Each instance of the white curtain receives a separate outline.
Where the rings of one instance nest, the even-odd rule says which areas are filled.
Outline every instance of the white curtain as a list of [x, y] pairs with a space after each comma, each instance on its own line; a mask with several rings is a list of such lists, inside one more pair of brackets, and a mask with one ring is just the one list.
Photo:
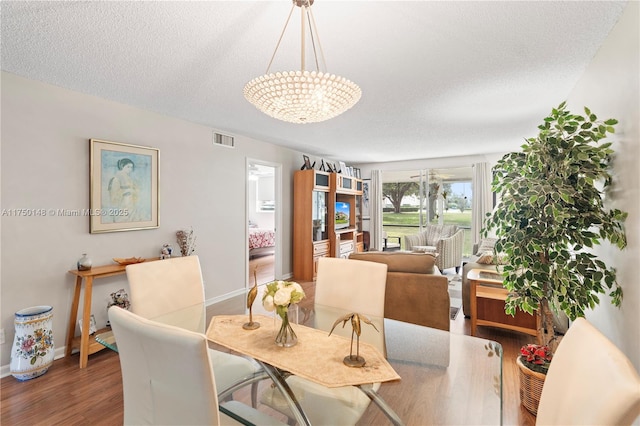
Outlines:
[[483, 226], [486, 214], [491, 212], [493, 208], [493, 198], [491, 188], [492, 177], [491, 170], [487, 162], [473, 164], [473, 180], [472, 217], [472, 223], [471, 227], [473, 244], [477, 244], [480, 240], [480, 232]]
[[382, 218], [383, 206], [382, 175], [382, 170], [372, 170], [371, 173], [370, 198], [370, 238], [371, 250], [377, 251], [381, 251], [383, 247], [383, 216]]

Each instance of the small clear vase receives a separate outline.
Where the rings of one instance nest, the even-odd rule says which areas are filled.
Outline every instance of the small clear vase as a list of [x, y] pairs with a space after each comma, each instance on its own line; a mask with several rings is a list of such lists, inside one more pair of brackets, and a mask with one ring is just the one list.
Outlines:
[[282, 320], [280, 328], [276, 336], [275, 341], [276, 345], [283, 347], [291, 347], [297, 344], [298, 339], [290, 323], [289, 318], [289, 314], [285, 311], [283, 315], [281, 316]]

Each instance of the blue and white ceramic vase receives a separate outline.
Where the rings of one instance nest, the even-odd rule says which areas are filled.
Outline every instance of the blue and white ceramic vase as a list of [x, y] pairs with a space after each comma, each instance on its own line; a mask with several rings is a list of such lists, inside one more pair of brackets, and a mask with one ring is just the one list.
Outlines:
[[53, 362], [54, 356], [54, 346], [52, 326], [53, 310], [52, 306], [33, 306], [16, 312], [14, 321], [15, 329], [14, 341], [11, 353], [10, 372], [15, 378], [21, 381], [27, 380], [44, 375]]

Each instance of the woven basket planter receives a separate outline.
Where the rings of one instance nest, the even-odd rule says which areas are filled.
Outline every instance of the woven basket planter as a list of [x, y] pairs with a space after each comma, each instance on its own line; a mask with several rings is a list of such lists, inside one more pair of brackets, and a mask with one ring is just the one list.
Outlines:
[[521, 362], [520, 356], [518, 356], [516, 361], [519, 368], [519, 372], [520, 390], [519, 388], [520, 399], [525, 408], [534, 415], [537, 415], [537, 411], [544, 382], [546, 375], [532, 370], [530, 369]]

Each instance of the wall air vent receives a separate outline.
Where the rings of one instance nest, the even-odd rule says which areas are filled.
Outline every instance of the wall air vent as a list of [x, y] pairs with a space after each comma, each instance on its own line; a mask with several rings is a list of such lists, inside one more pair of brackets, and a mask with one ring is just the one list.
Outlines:
[[213, 141], [214, 145], [218, 145], [227, 147], [232, 148], [235, 146], [234, 139], [234, 137], [232, 136], [221, 134], [222, 133], [213, 132]]

